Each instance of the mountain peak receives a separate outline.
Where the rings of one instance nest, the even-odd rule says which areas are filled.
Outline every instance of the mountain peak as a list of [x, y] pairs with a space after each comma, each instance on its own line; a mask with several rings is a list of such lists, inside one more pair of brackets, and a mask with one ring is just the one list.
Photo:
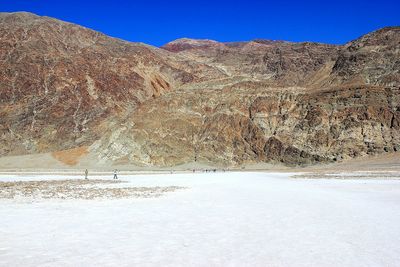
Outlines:
[[218, 42], [214, 40], [206, 39], [196, 39], [184, 38], [180, 38], [166, 44], [161, 47], [162, 48], [169, 51], [174, 52], [178, 52], [190, 49], [206, 48], [215, 47], [222, 47], [225, 45], [222, 43]]
[[0, 12], [0, 22], [12, 23], [15, 22], [26, 22], [34, 20], [39, 18], [41, 17], [33, 13], [22, 11], [18, 11], [20, 12]]

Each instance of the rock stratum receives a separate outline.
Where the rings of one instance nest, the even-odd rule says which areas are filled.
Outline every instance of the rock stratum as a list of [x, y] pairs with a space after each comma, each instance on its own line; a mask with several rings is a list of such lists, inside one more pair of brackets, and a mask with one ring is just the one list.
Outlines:
[[210, 40], [178, 39], [159, 48], [140, 43], [126, 42], [77, 25], [24, 12], [0, 13], [0, 157], [48, 153], [68, 165], [77, 165], [80, 157], [91, 156], [96, 164], [121, 164], [141, 166], [171, 166], [194, 162], [225, 166], [236, 166], [261, 162], [297, 165], [335, 162], [354, 157], [400, 151], [400, 27], [389, 27], [374, 31], [344, 45], [331, 45], [307, 42], [297, 43], [282, 41], [258, 40], [243, 42], [222, 43]]

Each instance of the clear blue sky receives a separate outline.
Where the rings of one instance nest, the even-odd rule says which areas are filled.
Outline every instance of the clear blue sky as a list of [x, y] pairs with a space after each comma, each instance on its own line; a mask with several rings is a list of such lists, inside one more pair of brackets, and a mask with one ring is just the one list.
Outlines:
[[266, 39], [297, 41], [312, 41], [339, 44], [345, 43], [366, 33], [385, 26], [393, 26], [400, 25], [400, 0], [390, 0], [370, 1], [366, 0], [312, 1], [257, 1], [253, 0], [231, 1], [206, 0], [200, 1], [149, 0], [129, 1], [113, 0], [109, 1], [71, 0], [0, 0], [0, 11], [6, 12], [21, 11], [29, 11], [40, 15], [44, 15], [79, 24], [102, 32], [108, 35], [131, 41], [137, 41], [159, 46], [175, 39], [184, 37], [213, 39], [220, 41], [241, 41], [259, 38]]

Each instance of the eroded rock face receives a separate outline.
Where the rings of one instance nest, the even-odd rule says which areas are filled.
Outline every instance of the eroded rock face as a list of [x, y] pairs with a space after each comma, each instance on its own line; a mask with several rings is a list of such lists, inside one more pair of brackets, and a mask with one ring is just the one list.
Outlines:
[[[292, 165], [299, 164], [311, 164], [338, 161], [342, 159], [372, 154], [399, 151], [400, 147], [400, 93], [399, 88], [384, 88], [367, 86], [342, 89], [331, 89], [312, 92], [289, 90], [266, 90], [254, 89], [250, 90], [245, 86], [241, 88], [230, 88], [229, 94], [214, 90], [172, 92], [146, 104], [138, 110], [134, 117], [129, 119], [133, 126], [124, 130], [123, 139], [126, 145], [125, 153], [116, 157], [126, 157], [126, 160], [145, 165], [171, 165], [193, 161], [215, 162], [222, 165], [239, 164], [262, 161]], [[102, 139], [103, 146], [97, 151], [107, 151], [107, 141]]]
[[122, 41], [82, 27], [50, 18], [37, 16], [29, 13], [1, 13], [0, 19], [0, 155], [33, 153], [72, 148], [76, 146], [89, 145], [99, 138], [116, 118], [123, 117], [126, 112], [135, 109], [138, 104], [150, 98], [158, 97], [184, 83], [201, 80], [202, 75], [196, 73], [207, 72], [207, 66], [190, 62], [184, 62], [163, 51], [147, 45]]
[[109, 37], [83, 27], [28, 13], [1, 13], [0, 18], [0, 155], [12, 155], [56, 151], [84, 147], [101, 162], [144, 165], [172, 165], [196, 161], [225, 165], [233, 165], [258, 162], [282, 163], [290, 165], [332, 162], [351, 157], [400, 150], [400, 92], [399, 55], [400, 32], [398, 27], [385, 28], [366, 35], [343, 46], [336, 46], [313, 43], [294, 43], [279, 41], [255, 40], [250, 42], [222, 43], [209, 40], [182, 39], [169, 43], [161, 49], [137, 43], [131, 43]]
[[379, 85], [386, 85], [399, 86], [400, 82], [399, 72], [400, 68], [400, 54], [399, 49], [400, 37], [400, 27], [387, 27], [363, 36], [360, 38], [347, 44], [341, 50], [330, 75], [330, 80], [347, 84], [356, 83], [361, 83]]
[[280, 41], [256, 40], [248, 42], [226, 43], [219, 43], [214, 41], [206, 40], [179, 39], [173, 42], [166, 44], [162, 48], [198, 62], [206, 63], [222, 71], [227, 77], [238, 76], [256, 81], [261, 80], [267, 80], [271, 83], [282, 86], [289, 86], [311, 84], [323, 74], [325, 65], [331, 65], [337, 59], [340, 47], [332, 45], [305, 42], [303, 43], [296, 43]]

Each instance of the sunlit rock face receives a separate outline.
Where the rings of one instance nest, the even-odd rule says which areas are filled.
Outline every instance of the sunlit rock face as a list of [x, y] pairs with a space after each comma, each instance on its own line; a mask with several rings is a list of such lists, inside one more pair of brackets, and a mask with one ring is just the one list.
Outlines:
[[178, 59], [162, 50], [142, 44], [125, 42], [79, 26], [46, 17], [41, 17], [28, 13], [1, 13], [0, 18], [0, 130], [1, 138], [0, 155], [44, 152], [91, 144], [116, 122], [115, 118], [123, 118], [127, 112], [135, 109], [137, 105], [149, 99], [157, 97], [187, 82], [201, 80], [203, 70], [209, 78], [218, 74], [208, 70], [207, 66]]
[[400, 27], [394, 27], [378, 30], [342, 46], [313, 43], [295, 43], [280, 41], [256, 40], [248, 42], [222, 43], [210, 40], [179, 39], [159, 48], [139, 43], [125, 42], [76, 25], [28, 13], [0, 13], [0, 156], [52, 152], [88, 146], [88, 152], [100, 162], [160, 166], [181, 164], [195, 161], [223, 165], [236, 165], [260, 162], [281, 163], [291, 165], [333, 162], [348, 158], [400, 150]]

